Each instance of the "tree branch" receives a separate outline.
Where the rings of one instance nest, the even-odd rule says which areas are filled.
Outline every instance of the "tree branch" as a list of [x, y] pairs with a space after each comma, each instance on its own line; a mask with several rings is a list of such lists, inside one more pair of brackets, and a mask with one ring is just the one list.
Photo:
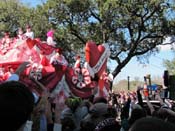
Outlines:
[[128, 22], [127, 26], [128, 28], [131, 39], [132, 43], [133, 41], [133, 30], [131, 28], [131, 22]]
[[[148, 49], [147, 47], [147, 49], [143, 51], [143, 50], [140, 52], [136, 52], [132, 54], [135, 56], [137, 56], [142, 55], [146, 53], [150, 50], [150, 48]], [[153, 49], [153, 48], [152, 47], [152, 49]]]
[[162, 43], [162, 45], [171, 45], [175, 43], [175, 40], [170, 41], [172, 40], [168, 41], [170, 42]]
[[150, 47], [146, 48], [144, 48], [146, 49], [139, 52], [134, 52], [133, 55], [136, 56], [142, 55], [155, 48], [157, 44], [155, 43], [158, 43], [158, 40], [154, 42], [150, 42], [150, 45], [153, 45], [149, 48]]
[[69, 24], [70, 29], [70, 33], [75, 36], [84, 44], [86, 43], [86, 39], [85, 41], [79, 34], [78, 31], [73, 28], [73, 22], [71, 21], [67, 21]]
[[86, 42], [80, 35], [79, 36], [75, 30], [71, 30], [71, 34], [72, 34], [77, 37], [80, 41], [82, 41], [83, 44], [87, 43]]
[[128, 55], [128, 57], [117, 66], [112, 73], [112, 74], [114, 77], [114, 79], [119, 72], [120, 74], [121, 69], [131, 60], [132, 56]]
[[150, 13], [150, 15], [145, 18], [144, 21], [144, 22], [151, 18], [157, 10], [157, 8], [153, 8], [155, 9]]
[[90, 8], [91, 15], [101, 23], [102, 23], [102, 21]]
[[143, 37], [143, 38], [138, 41], [141, 42], [146, 39], [149, 38], [163, 38], [163, 36], [158, 35], [154, 35], [154, 36], [150, 34], [147, 35]]

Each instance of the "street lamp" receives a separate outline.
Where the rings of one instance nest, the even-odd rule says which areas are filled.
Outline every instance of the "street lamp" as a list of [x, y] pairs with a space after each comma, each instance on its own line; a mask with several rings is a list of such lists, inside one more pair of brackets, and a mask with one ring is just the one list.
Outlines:
[[128, 90], [130, 90], [130, 83], [129, 79], [130, 81], [130, 76], [127, 77], [128, 81]]

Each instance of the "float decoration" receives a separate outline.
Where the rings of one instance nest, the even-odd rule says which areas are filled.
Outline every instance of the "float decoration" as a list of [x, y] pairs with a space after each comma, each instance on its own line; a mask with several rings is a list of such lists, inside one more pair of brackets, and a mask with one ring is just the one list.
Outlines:
[[[27, 61], [31, 63], [31, 66], [29, 67], [21, 74], [20, 79], [21, 82], [25, 82], [27, 84], [32, 88], [31, 90], [35, 89], [36, 85], [29, 77], [33, 77], [38, 80], [47, 88], [52, 92], [60, 94], [64, 94], [63, 96], [67, 97], [71, 94], [83, 98], [87, 98], [91, 96], [95, 88], [99, 86], [99, 82], [90, 78], [96, 75], [99, 79], [104, 72], [105, 72], [106, 68], [107, 58], [109, 57], [110, 53], [107, 45], [101, 45], [97, 46], [94, 42], [87, 42], [86, 45], [85, 56], [86, 54], [86, 64], [90, 68], [83, 67], [69, 67], [68, 64], [69, 64], [62, 54], [60, 48], [56, 48], [47, 44], [46, 42], [43, 42], [37, 39], [31, 40], [33, 39], [27, 39], [23, 40], [13, 40], [12, 45], [18, 45], [13, 48], [9, 49], [5, 54], [0, 54], [0, 59], [1, 77], [1, 81], [5, 81], [4, 76], [8, 71], [9, 75], [15, 71], [20, 64]], [[103, 85], [103, 90], [109, 91], [110, 83], [104, 80]], [[9, 70], [9, 65], [13, 70]], [[92, 73], [88, 70], [91, 69]], [[2, 72], [4, 73], [2, 76]]]

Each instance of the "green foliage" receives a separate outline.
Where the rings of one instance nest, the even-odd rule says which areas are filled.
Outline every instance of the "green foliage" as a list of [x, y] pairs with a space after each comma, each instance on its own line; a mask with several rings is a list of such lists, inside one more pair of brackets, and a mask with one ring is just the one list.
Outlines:
[[0, 6], [0, 30], [3, 31], [7, 31], [11, 32], [12, 35], [15, 35], [15, 33], [18, 27], [24, 25], [25, 22], [26, 24], [26, 18], [31, 17], [29, 16], [28, 15], [30, 11], [31, 10], [21, 4], [19, 4], [17, 0], [7, 0], [5, 1], [1, 1]]
[[84, 1], [80, 0], [64, 0], [65, 4], [66, 4], [70, 11], [70, 12], [75, 13], [75, 14], [80, 12], [84, 12], [88, 9], [90, 5], [89, 6], [89, 1], [87, 0], [82, 0]]
[[164, 60], [163, 63], [164, 67], [165, 66], [169, 73], [169, 74], [174, 75], [175, 75], [175, 57], [171, 60]]
[[77, 97], [71, 98], [71, 97], [67, 99], [66, 99], [65, 103], [68, 107], [74, 111], [75, 111], [76, 108], [81, 104], [82, 100], [81, 98]]

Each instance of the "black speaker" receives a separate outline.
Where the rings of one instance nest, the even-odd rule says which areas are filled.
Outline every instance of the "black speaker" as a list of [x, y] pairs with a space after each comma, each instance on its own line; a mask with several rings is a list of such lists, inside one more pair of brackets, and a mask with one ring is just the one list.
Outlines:
[[169, 87], [169, 74], [167, 69], [166, 71], [165, 69], [163, 78], [164, 80], [164, 85], [167, 87]]
[[169, 78], [169, 87], [170, 99], [175, 100], [175, 75], [170, 75]]

